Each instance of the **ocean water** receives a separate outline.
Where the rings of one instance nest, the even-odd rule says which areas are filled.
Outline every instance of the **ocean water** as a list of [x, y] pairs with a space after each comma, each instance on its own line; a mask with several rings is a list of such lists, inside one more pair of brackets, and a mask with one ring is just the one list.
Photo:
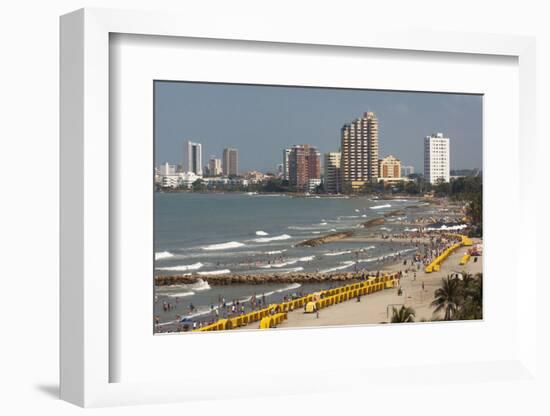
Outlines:
[[[414, 253], [415, 247], [409, 244], [385, 242], [368, 243], [343, 240], [315, 247], [294, 247], [298, 242], [335, 231], [354, 230], [358, 236], [401, 232], [407, 227], [399, 222], [406, 222], [421, 214], [418, 209], [408, 211], [397, 219], [389, 218], [386, 224], [369, 229], [358, 228], [360, 223], [380, 216], [387, 212], [418, 204], [417, 200], [398, 200], [386, 201], [372, 200], [366, 197], [294, 197], [283, 195], [264, 195], [240, 193], [155, 193], [155, 275], [194, 274], [206, 278], [211, 275], [250, 273], [287, 273], [297, 271], [331, 271], [376, 270], [398, 253], [404, 256]], [[246, 304], [252, 295], [265, 296], [268, 302], [276, 302], [295, 293], [308, 293], [330, 285], [269, 284], [255, 285], [209, 286], [205, 281], [197, 284], [156, 288], [155, 315], [160, 317], [161, 326], [173, 324], [176, 314], [196, 320], [208, 319], [212, 307], [216, 308], [221, 297], [228, 303], [237, 300]], [[162, 306], [166, 301], [176, 308], [165, 312]], [[195, 307], [194, 313], [189, 313], [190, 303]]]

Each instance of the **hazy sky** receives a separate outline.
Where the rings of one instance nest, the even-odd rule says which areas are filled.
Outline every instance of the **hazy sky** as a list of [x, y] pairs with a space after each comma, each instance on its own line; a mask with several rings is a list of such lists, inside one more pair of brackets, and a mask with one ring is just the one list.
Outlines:
[[405, 165], [413, 165], [416, 172], [423, 172], [423, 138], [433, 132], [443, 132], [446, 137], [450, 137], [451, 155], [451, 169], [482, 168], [482, 96], [476, 95], [421, 93], [359, 90], [196, 83], [156, 81], [155, 86], [155, 141], [156, 163], [170, 162], [176, 164], [182, 163], [184, 156], [184, 144], [188, 140], [202, 143], [203, 165], [213, 154], [220, 159], [224, 147], [235, 147], [239, 149], [239, 172], [250, 170], [273, 171], [281, 161], [283, 149], [294, 144], [309, 144], [317, 146], [321, 153], [340, 150], [340, 127], [368, 111], [374, 111], [379, 121], [379, 157], [394, 154]]

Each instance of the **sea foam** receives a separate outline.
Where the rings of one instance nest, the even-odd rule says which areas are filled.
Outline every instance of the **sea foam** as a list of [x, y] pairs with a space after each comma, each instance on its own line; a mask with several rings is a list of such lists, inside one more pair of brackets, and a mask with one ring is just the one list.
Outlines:
[[169, 267], [160, 267], [156, 269], [158, 270], [173, 271], [180, 271], [197, 270], [203, 267], [203, 263], [199, 262], [196, 263], [188, 265], [181, 265]]
[[160, 295], [174, 298], [179, 297], [185, 297], [195, 295], [195, 293], [191, 291], [187, 292], [183, 292], [169, 293], [160, 293]]
[[379, 205], [371, 207], [369, 208], [372, 209], [377, 209], [388, 208], [392, 206], [389, 204], [385, 204], [383, 205]]
[[267, 236], [268, 234], [267, 232], [260, 230], [259, 230], [255, 232], [256, 235], [261, 236]]
[[345, 250], [347, 251], [333, 252], [325, 253], [324, 256], [338, 256], [346, 254], [350, 254], [351, 252], [351, 250]]
[[155, 260], [159, 260], [172, 257], [175, 255], [167, 251], [162, 251], [164, 252], [156, 252], [155, 255]]
[[355, 263], [354, 261], [347, 261], [341, 263], [342, 265], [327, 269], [321, 270], [321, 272], [326, 273], [341, 270], [346, 269], [356, 264]]
[[198, 272], [199, 275], [207, 276], [220, 275], [227, 274], [231, 272], [229, 269], [222, 269], [224, 270], [220, 270], [208, 271]]
[[252, 240], [252, 241], [260, 243], [264, 243], [274, 241], [286, 240], [291, 238], [291, 236], [287, 234], [283, 234], [278, 236], [272, 237], [265, 237], [259, 238]]
[[228, 249], [241, 247], [245, 245], [246, 244], [234, 241], [229, 242], [216, 244], [213, 244], [202, 247], [203, 250], [224, 250]]

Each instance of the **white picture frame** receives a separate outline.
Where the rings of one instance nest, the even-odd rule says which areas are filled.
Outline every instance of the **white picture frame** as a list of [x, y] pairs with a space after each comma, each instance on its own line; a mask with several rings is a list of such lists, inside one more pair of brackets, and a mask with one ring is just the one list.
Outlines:
[[[339, 391], [343, 389], [380, 388], [404, 371], [422, 383], [445, 368], [454, 371], [457, 380], [472, 382], [501, 379], [522, 381], [536, 379], [536, 311], [535, 290], [537, 277], [536, 262], [536, 220], [527, 208], [533, 203], [534, 185], [529, 179], [528, 166], [536, 151], [535, 121], [535, 43], [533, 38], [501, 35], [383, 31], [359, 27], [328, 35], [321, 27], [305, 32], [298, 27], [285, 27], [284, 31], [276, 25], [259, 25], [244, 18], [241, 22], [219, 22], [209, 25], [188, 15], [99, 9], [83, 9], [61, 17], [61, 340], [61, 398], [82, 407], [179, 401], [210, 398]], [[114, 265], [110, 253], [111, 202], [110, 185], [113, 162], [110, 158], [110, 67], [109, 58], [111, 34], [156, 36], [307, 45], [329, 45], [333, 48], [361, 48], [446, 54], [491, 55], [517, 58], [519, 93], [519, 131], [517, 143], [520, 170], [515, 191], [519, 198], [515, 213], [521, 219], [517, 237], [525, 249], [518, 253], [517, 264], [522, 264], [522, 284], [517, 287], [517, 310], [514, 315], [520, 324], [514, 337], [517, 343], [508, 355], [493, 361], [442, 362], [436, 365], [419, 362], [415, 366], [401, 364], [401, 368], [363, 366], [317, 370], [308, 385], [283, 373], [264, 371], [267, 378], [260, 383], [251, 382], [244, 388], [231, 387], [206, 391], [199, 388], [208, 379], [199, 374], [190, 374], [181, 383], [152, 381], [114, 382], [111, 369], [120, 358], [110, 346], [113, 336], [110, 311], [116, 310], [114, 295], [117, 291], [108, 278]], [[414, 336], [415, 327], [398, 327], [391, 330]], [[301, 336], [321, 340], [319, 331], [305, 332]], [[511, 267], [516, 281], [519, 271]], [[344, 382], [351, 378], [355, 383]], [[209, 337], [220, 334], [204, 334]]]

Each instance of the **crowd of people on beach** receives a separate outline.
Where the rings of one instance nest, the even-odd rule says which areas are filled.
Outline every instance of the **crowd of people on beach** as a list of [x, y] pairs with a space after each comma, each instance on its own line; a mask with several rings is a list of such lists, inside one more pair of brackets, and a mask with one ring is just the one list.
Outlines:
[[[460, 210], [445, 209], [439, 210], [446, 213], [442, 216], [425, 216], [412, 219], [410, 224], [424, 225], [414, 229], [394, 233], [384, 232], [374, 236], [390, 243], [395, 252], [377, 259], [377, 267], [382, 267], [387, 264], [394, 263], [401, 265], [398, 272], [398, 282], [402, 278], [411, 276], [415, 281], [419, 272], [436, 258], [446, 249], [460, 240], [451, 234], [427, 231], [425, 225], [436, 223], [456, 224], [460, 223]], [[196, 329], [215, 322], [220, 319], [227, 318], [261, 309], [268, 305], [265, 294], [255, 294], [247, 298], [227, 300], [219, 294], [217, 302], [211, 304], [209, 310], [203, 305], [200, 312], [191, 302], [185, 309], [184, 313], [179, 305], [180, 301], [176, 296], [175, 302], [162, 301], [162, 311], [168, 313], [180, 311], [174, 314], [175, 320], [166, 326], [160, 324], [160, 317], [156, 316], [155, 321], [158, 332], [186, 331]], [[273, 271], [292, 260], [283, 251], [266, 253], [261, 257], [254, 256], [238, 262], [227, 261], [217, 262], [216, 266], [223, 267], [242, 265], [269, 269], [274, 267]], [[363, 268], [359, 259], [359, 253], [367, 250], [347, 250], [351, 260], [355, 260], [354, 272], [358, 281], [377, 275], [381, 272], [370, 272]], [[305, 296], [301, 291], [281, 298], [283, 302], [298, 297]], [[409, 243], [414, 251], [401, 250], [403, 243]], [[342, 249], [337, 249], [331, 251], [336, 254]]]
[[[409, 240], [415, 248], [414, 252], [404, 253], [400, 251], [380, 258], [379, 265], [398, 262], [402, 267], [398, 274], [398, 281], [403, 277], [411, 276], [416, 281], [416, 274], [449, 247], [460, 240], [452, 235], [432, 233], [422, 233]], [[197, 315], [197, 309], [191, 301], [187, 307], [187, 314], [175, 314], [175, 331], [184, 331], [196, 329], [215, 322], [219, 319], [232, 317], [264, 308], [268, 305], [265, 294], [258, 295], [254, 294], [248, 298], [227, 300], [219, 294], [217, 303], [211, 303], [209, 311], [203, 311], [202, 315]], [[363, 268], [356, 268], [354, 272], [357, 281], [379, 276], [381, 271], [373, 272]], [[176, 296], [174, 304], [164, 300], [161, 305], [164, 312], [175, 311], [180, 300]], [[302, 290], [289, 296], [285, 294], [282, 298], [283, 302], [305, 295]], [[160, 319], [157, 315], [155, 319], [159, 333], [164, 331], [159, 325]], [[173, 327], [169, 330], [174, 331]]]

